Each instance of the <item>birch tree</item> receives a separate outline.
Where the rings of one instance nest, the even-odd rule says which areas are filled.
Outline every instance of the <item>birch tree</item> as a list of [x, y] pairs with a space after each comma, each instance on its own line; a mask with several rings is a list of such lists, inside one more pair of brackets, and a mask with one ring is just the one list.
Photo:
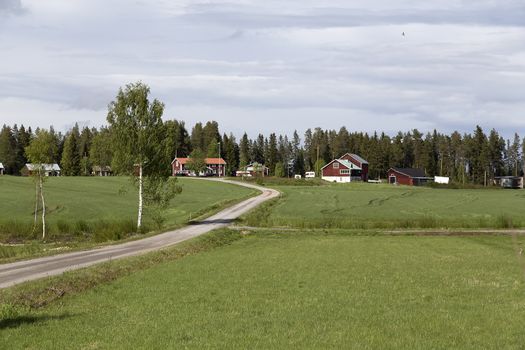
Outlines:
[[[107, 119], [112, 136], [113, 154], [112, 166], [117, 173], [135, 175], [138, 186], [138, 200], [137, 231], [141, 230], [144, 205], [144, 189], [150, 188], [143, 182], [149, 180], [167, 179], [169, 175], [170, 159], [167, 158], [165, 148], [167, 144], [164, 135], [165, 131], [162, 119], [164, 104], [155, 98], [152, 102], [148, 98], [150, 91], [149, 87], [141, 82], [126, 85], [124, 89], [120, 89], [114, 101], [109, 104]], [[159, 185], [154, 187], [158, 189]]]
[[36, 225], [36, 216], [38, 209], [38, 203], [40, 199], [42, 210], [42, 238], [44, 241], [46, 234], [46, 211], [44, 191], [44, 186], [45, 172], [44, 165], [52, 163], [57, 152], [57, 147], [54, 136], [48, 131], [44, 129], [39, 129], [30, 143], [26, 148], [26, 155], [28, 159], [35, 166], [32, 175], [35, 180], [35, 192], [36, 190], [35, 199], [35, 227]]

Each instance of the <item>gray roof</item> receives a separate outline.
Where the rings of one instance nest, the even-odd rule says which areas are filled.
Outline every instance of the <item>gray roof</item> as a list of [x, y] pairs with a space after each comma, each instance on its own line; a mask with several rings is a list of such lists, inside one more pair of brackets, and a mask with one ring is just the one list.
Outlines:
[[[54, 163], [55, 164], [42, 164], [43, 170], [46, 171], [59, 171], [61, 170], [58, 164]], [[27, 163], [26, 166], [29, 171], [31, 171], [35, 170], [36, 166], [36, 165], [31, 163]]]
[[363, 164], [368, 164], [367, 160], [366, 160], [360, 156], [356, 154], [350, 154], [354, 159]]
[[393, 167], [392, 169], [397, 172], [408, 176], [414, 178], [427, 178], [427, 177], [424, 170], [423, 169], [411, 168], [399, 168]]
[[337, 161], [346, 167], [350, 169], [351, 169], [356, 165], [354, 165], [350, 162], [346, 160], [338, 159]]
[[320, 169], [323, 169], [327, 167], [334, 162], [336, 162], [336, 161], [344, 166], [349, 169], [353, 169], [360, 170], [361, 168], [354, 164], [346, 160], [340, 159], [334, 159]]

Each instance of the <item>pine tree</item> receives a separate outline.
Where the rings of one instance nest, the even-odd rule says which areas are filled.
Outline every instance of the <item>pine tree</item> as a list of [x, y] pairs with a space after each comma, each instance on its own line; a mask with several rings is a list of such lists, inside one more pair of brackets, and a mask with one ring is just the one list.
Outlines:
[[241, 169], [248, 165], [250, 162], [250, 142], [246, 133], [244, 133], [239, 146], [239, 162], [240, 162], [239, 166]]
[[0, 133], [0, 163], [3, 163], [5, 170], [5, 174], [12, 174], [16, 173], [17, 169], [16, 156], [16, 139], [13, 133], [12, 128], [4, 124]]
[[62, 173], [67, 176], [76, 176], [80, 175], [80, 158], [78, 152], [78, 143], [77, 134], [72, 130], [66, 137], [63, 148], [62, 155], [61, 163]]

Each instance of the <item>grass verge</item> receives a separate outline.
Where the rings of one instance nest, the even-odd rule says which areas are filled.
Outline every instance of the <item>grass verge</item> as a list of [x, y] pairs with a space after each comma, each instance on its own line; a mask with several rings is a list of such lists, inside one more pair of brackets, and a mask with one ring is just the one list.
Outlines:
[[240, 231], [221, 229], [166, 249], [144, 255], [99, 264], [91, 267], [64, 273], [64, 274], [22, 284], [0, 290], [0, 323], [29, 310], [41, 308], [66, 295], [77, 294], [100, 285], [165, 262], [171, 261], [229, 244], [241, 238], [243, 234]]

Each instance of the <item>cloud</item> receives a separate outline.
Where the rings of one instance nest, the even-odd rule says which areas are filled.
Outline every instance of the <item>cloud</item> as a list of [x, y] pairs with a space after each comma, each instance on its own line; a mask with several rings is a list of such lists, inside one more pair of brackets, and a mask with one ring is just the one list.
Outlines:
[[[118, 88], [130, 82], [141, 80], [151, 86], [152, 95], [166, 103], [167, 117], [187, 120], [189, 125], [198, 120], [217, 119], [226, 130], [256, 134], [261, 131], [290, 132], [317, 126], [337, 129], [344, 124], [351, 130], [396, 132], [413, 128], [470, 131], [476, 123], [489, 128], [522, 130], [525, 126], [521, 93], [525, 88], [525, 3], [516, 0], [480, 1], [444, 0], [439, 2], [367, 0], [365, 8], [362, 2], [343, 0], [264, 1], [236, 0], [125, 1], [79, 0], [75, 2], [26, 0], [27, 16], [13, 16], [2, 24], [0, 80], [0, 121], [48, 124], [65, 127], [79, 120], [92, 120], [94, 126], [104, 122], [107, 105], [116, 95]], [[0, 11], [21, 8], [20, 2], [0, 0]]]
[[2, 14], [7, 15], [11, 14], [18, 15], [24, 13], [24, 9], [22, 6], [21, 0], [0, 0], [0, 17]]

